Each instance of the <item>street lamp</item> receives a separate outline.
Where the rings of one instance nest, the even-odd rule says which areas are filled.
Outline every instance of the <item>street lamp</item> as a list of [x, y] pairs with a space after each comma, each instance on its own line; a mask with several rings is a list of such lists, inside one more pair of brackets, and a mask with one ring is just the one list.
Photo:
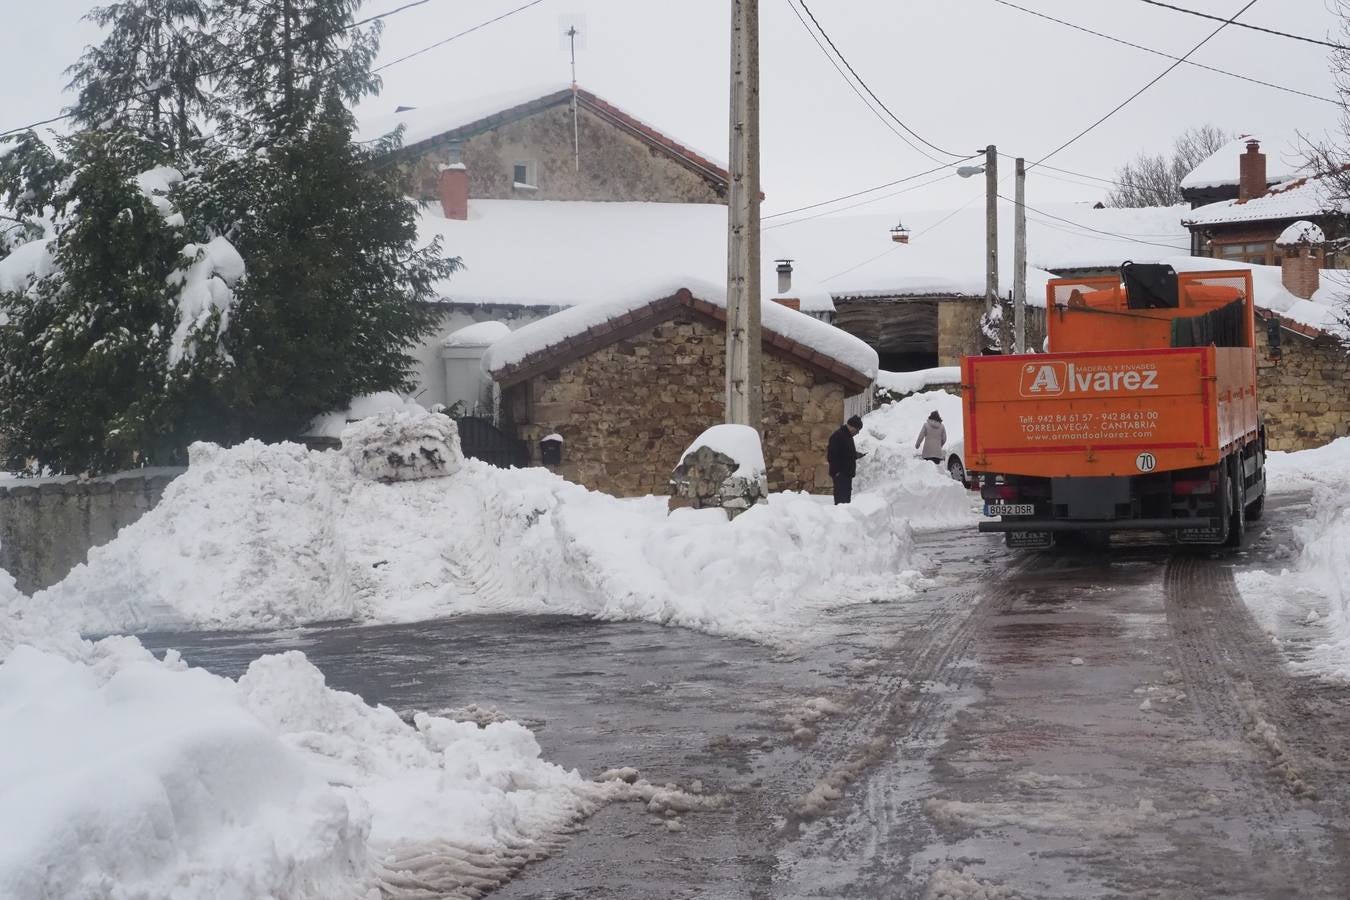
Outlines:
[[968, 166], [961, 166], [956, 169], [956, 173], [959, 177], [968, 178], [985, 172], [985, 166]]

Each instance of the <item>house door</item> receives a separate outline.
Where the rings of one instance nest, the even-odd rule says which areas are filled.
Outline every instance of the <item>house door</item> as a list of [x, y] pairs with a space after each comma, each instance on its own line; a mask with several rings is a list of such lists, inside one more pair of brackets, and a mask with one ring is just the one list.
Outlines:
[[525, 442], [501, 430], [488, 419], [474, 416], [467, 416], [456, 419], [462, 450], [465, 456], [481, 460], [497, 467], [527, 467], [530, 463], [528, 449]]

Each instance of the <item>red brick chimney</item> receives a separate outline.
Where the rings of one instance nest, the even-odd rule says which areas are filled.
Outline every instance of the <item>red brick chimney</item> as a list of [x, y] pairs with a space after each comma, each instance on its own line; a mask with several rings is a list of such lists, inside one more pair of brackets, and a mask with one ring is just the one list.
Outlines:
[[774, 302], [791, 309], [800, 311], [801, 298], [776, 297], [772, 299]]
[[467, 219], [469, 194], [468, 175], [466, 167], [461, 162], [451, 165], [442, 167], [439, 176], [438, 188], [445, 218], [463, 221]]
[[1239, 157], [1239, 202], [1244, 202], [1267, 193], [1267, 176], [1266, 157], [1259, 149], [1259, 141], [1253, 137], [1246, 142], [1246, 152]]
[[1320, 271], [1322, 267], [1325, 239], [1324, 232], [1316, 224], [1306, 221], [1299, 221], [1288, 227], [1276, 241], [1277, 250], [1281, 253], [1281, 272], [1283, 285], [1289, 292], [1302, 299], [1311, 299], [1320, 286]]

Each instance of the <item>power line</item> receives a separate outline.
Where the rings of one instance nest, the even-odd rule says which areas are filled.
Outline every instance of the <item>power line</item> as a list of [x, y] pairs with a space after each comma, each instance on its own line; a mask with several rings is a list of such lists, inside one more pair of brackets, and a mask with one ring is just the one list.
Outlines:
[[940, 163], [943, 162], [918, 146], [877, 110], [858, 87], [848, 76], [838, 62], [829, 52], [798, 9], [793, 0], [787, 0], [788, 5], [804, 29], [844, 81], [870, 112], [874, 115], [905, 144], [918, 153], [931, 161]]
[[945, 164], [940, 166], [869, 188], [788, 210], [761, 217], [761, 222], [817, 208], [857, 197], [916, 179], [939, 171], [949, 167]]
[[374, 68], [371, 73], [377, 73], [392, 66], [430, 51], [470, 34], [545, 2], [545, 0], [531, 0], [531, 1], [441, 40], [408, 54]]
[[796, 224], [840, 213], [916, 190], [939, 182], [951, 177], [954, 173], [948, 172], [935, 179], [894, 192], [865, 200], [854, 204], [825, 211], [789, 221], [781, 222], [762, 228], [765, 231]]
[[[912, 240], [930, 233], [984, 197], [983, 192], [965, 204], [953, 210], [933, 224], [911, 236]], [[884, 251], [823, 279], [821, 283], [829, 281], [856, 270], [888, 255], [905, 245], [896, 244]]]
[[1248, 82], [1322, 102], [1337, 104], [1337, 100], [1309, 93], [1189, 60], [1183, 60], [1168, 53], [1128, 41], [1112, 35], [1090, 29], [1044, 13], [1018, 5], [1007, 0], [992, 0], [996, 3], [1055, 23], [1129, 47], [1169, 59], [1183, 61], [1192, 66]]
[[1240, 10], [1222, 24], [1151, 80], [1094, 122], [1028, 166], [1028, 171], [1073, 144], [1109, 119], [1184, 62], [1191, 55], [1218, 34], [1229, 24], [1253, 6], [1258, 0], [1249, 0]]
[[[373, 69], [372, 74], [419, 54], [459, 38], [545, 1], [533, 1], [440, 41], [435, 44]], [[388, 18], [410, 9], [426, 4], [432, 0], [413, 0], [391, 10], [349, 23], [336, 30], [333, 34], [340, 34], [363, 25]], [[70, 112], [33, 122], [23, 126], [0, 131], [0, 139], [73, 118], [74, 112]], [[201, 72], [198, 78], [208, 78], [248, 62], [255, 62], [263, 58], [264, 54], [257, 54], [240, 60], [233, 60], [216, 68]], [[151, 88], [129, 94], [118, 99], [119, 103], [149, 96], [157, 92], [161, 88]], [[300, 43], [310, 43], [332, 35], [309, 38]]]
[[[1130, 242], [1150, 245], [1185, 252], [1188, 248], [1146, 240], [1131, 236], [1097, 229], [1069, 219], [1049, 213], [1023, 203], [1024, 208], [1028, 211], [1044, 217], [1068, 224], [1076, 229]], [[999, 198], [1011, 203], [1015, 203], [1015, 201], [1001, 194], [997, 194]]]
[[1234, 24], [1240, 27], [1290, 39], [1301, 41], [1344, 51], [1350, 50], [1347, 46], [1314, 38], [1288, 33], [1257, 25], [1225, 20], [1221, 17], [1196, 10], [1173, 5], [1157, 0], [1141, 0], [1145, 3], [1202, 18]]
[[797, 0], [822, 36], [858, 83], [877, 104], [883, 110], [902, 128], [916, 139], [937, 152], [960, 159], [971, 158], [962, 154], [943, 149], [920, 135], [911, 128], [892, 111], [876, 94], [848, 61], [821, 25], [804, 0]]

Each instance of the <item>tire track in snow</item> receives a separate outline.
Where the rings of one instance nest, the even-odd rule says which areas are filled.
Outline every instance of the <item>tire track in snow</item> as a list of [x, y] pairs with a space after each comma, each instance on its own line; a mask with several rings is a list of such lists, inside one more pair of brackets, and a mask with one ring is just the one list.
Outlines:
[[[1337, 761], [1326, 739], [1324, 715], [1314, 714], [1299, 685], [1313, 682], [1289, 677], [1277, 649], [1250, 616], [1238, 592], [1231, 567], [1221, 560], [1203, 560], [1194, 555], [1176, 554], [1167, 561], [1164, 576], [1166, 615], [1177, 650], [1177, 659], [1190, 703], [1215, 739], [1252, 745], [1266, 762], [1266, 772], [1256, 771], [1242, 759], [1226, 763], [1236, 783], [1249, 785], [1253, 804], [1261, 810], [1263, 819], [1253, 822], [1253, 852], [1279, 858], [1317, 859], [1345, 870], [1344, 884], [1350, 884], [1350, 868], [1345, 851], [1349, 843], [1344, 827], [1345, 759]], [[1330, 840], [1313, 847], [1304, 830], [1289, 825], [1311, 811], [1319, 812], [1329, 827], [1322, 831]], [[1320, 892], [1304, 896], [1345, 896]], [[1340, 718], [1343, 727], [1346, 716], [1342, 707]]]

